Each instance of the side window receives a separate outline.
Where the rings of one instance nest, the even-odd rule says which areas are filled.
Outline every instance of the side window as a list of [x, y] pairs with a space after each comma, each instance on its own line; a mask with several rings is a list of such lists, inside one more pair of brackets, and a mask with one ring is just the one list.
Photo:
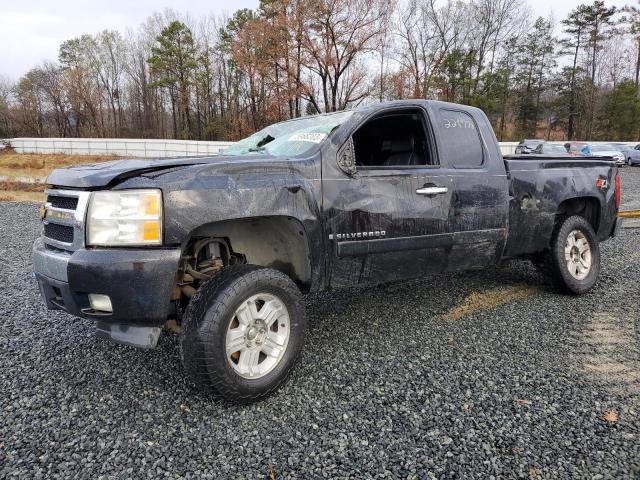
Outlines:
[[439, 145], [439, 151], [443, 153], [445, 157], [449, 159], [450, 165], [456, 168], [474, 168], [481, 167], [484, 162], [484, 151], [479, 131], [475, 122], [471, 116], [466, 112], [448, 109], [440, 109], [438, 113], [439, 123], [437, 127], [441, 134], [441, 141]]
[[353, 134], [353, 140], [356, 164], [356, 168], [415, 167], [433, 165], [434, 161], [430, 151], [426, 133], [426, 126], [423, 113], [416, 109], [407, 109], [380, 115], [369, 120]]

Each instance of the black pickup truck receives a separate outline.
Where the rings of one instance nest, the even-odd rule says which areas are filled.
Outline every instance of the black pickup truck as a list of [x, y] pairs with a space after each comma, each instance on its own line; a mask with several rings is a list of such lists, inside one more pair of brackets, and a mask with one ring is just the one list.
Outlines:
[[503, 158], [487, 117], [475, 107], [419, 100], [385, 103], [349, 111], [292, 120], [272, 125], [237, 143], [220, 156], [155, 160], [124, 160], [53, 171], [48, 178], [47, 200], [41, 211], [43, 234], [34, 244], [34, 265], [39, 287], [48, 307], [97, 321], [97, 333], [129, 345], [152, 349], [168, 319], [181, 330], [181, 355], [187, 374], [203, 389], [234, 401], [249, 401], [266, 396], [285, 380], [302, 346], [306, 323], [301, 294], [330, 288], [396, 281], [442, 272], [481, 268], [512, 258], [530, 259], [565, 293], [582, 294], [594, 286], [600, 271], [599, 243], [615, 235], [620, 197], [620, 180], [612, 160], [533, 156]]

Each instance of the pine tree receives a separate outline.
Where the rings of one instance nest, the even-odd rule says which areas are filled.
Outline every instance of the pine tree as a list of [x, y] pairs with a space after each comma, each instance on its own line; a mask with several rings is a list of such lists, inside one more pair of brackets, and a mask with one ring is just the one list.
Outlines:
[[564, 33], [568, 36], [560, 42], [564, 50], [563, 53], [572, 55], [572, 63], [568, 71], [563, 71], [565, 78], [568, 76], [569, 83], [568, 107], [567, 136], [569, 140], [573, 140], [576, 132], [576, 118], [581, 114], [577, 110], [577, 77], [581, 69], [578, 63], [579, 55], [585, 44], [589, 24], [587, 16], [588, 7], [585, 5], [580, 5], [570, 13], [568, 17], [561, 22], [564, 27]]
[[541, 96], [546, 84], [549, 72], [555, 63], [554, 41], [551, 22], [541, 17], [536, 20], [530, 31], [517, 46], [516, 53], [518, 90], [519, 90], [516, 115], [518, 122], [519, 135], [526, 137], [536, 137], [537, 127], [540, 115], [540, 106]]
[[185, 24], [179, 21], [172, 21], [160, 34], [155, 40], [159, 43], [152, 48], [152, 54], [148, 61], [151, 67], [152, 72], [156, 77], [151, 86], [169, 89], [172, 106], [174, 130], [178, 137], [185, 139], [193, 138], [193, 132], [191, 126], [190, 103], [190, 89], [197, 66], [196, 56], [197, 52], [191, 31]]

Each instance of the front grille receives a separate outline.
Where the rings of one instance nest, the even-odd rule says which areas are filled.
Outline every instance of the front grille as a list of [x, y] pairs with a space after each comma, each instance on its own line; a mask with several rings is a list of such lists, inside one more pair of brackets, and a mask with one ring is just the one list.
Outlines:
[[76, 210], [78, 202], [78, 197], [68, 197], [56, 195], [49, 195], [47, 198], [47, 202], [51, 204], [52, 207], [65, 209], [72, 210]]
[[84, 246], [84, 219], [90, 196], [90, 191], [49, 189], [45, 191], [47, 202], [44, 209], [43, 241], [46, 245], [67, 251], [75, 251]]
[[72, 226], [63, 225], [51, 223], [46, 223], [44, 226], [44, 233], [45, 237], [51, 238], [51, 239], [66, 243], [73, 243], [74, 231]]

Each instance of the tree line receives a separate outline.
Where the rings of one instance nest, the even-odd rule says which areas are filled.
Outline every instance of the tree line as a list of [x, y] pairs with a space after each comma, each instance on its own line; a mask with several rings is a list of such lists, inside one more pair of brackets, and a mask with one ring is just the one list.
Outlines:
[[534, 18], [526, 0], [262, 0], [256, 10], [242, 9], [227, 17], [213, 16], [198, 19], [170, 10], [153, 14], [135, 30], [109, 30], [70, 39], [60, 45], [57, 61], [47, 60], [14, 82], [0, 76], [0, 136], [172, 138], [214, 140], [237, 140], [271, 123], [295, 117], [356, 107], [363, 103], [406, 98], [438, 99], [478, 106], [487, 113], [500, 140], [514, 140], [522, 138], [640, 140], [640, 9], [634, 5], [619, 9], [600, 0], [576, 6], [565, 19]]

